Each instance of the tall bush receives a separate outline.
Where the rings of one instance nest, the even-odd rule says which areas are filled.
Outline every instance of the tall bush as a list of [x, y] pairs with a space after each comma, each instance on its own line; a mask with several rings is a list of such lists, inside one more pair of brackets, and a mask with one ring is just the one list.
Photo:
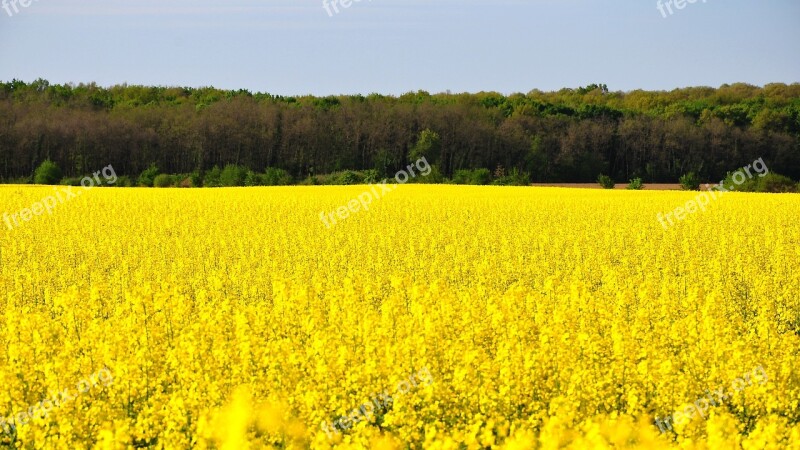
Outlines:
[[171, 175], [167, 174], [160, 174], [155, 177], [153, 182], [153, 186], [159, 188], [174, 187], [176, 182], [175, 177]]
[[691, 190], [696, 191], [700, 189], [700, 180], [695, 172], [690, 172], [680, 177], [679, 182], [683, 190]]
[[151, 164], [148, 168], [142, 171], [138, 179], [138, 184], [142, 186], [149, 187], [153, 187], [154, 182], [155, 178], [159, 175], [159, 170], [156, 164]]
[[602, 174], [600, 174], [597, 179], [598, 184], [599, 184], [605, 189], [614, 189], [615, 185], [615, 183], [613, 179], [609, 176]]
[[244, 167], [232, 164], [227, 164], [221, 172], [219, 180], [221, 186], [227, 187], [244, 186], [245, 180], [248, 170]]
[[62, 171], [52, 160], [47, 159], [38, 166], [34, 174], [34, 184], [51, 185], [55, 185], [59, 183], [62, 177]]

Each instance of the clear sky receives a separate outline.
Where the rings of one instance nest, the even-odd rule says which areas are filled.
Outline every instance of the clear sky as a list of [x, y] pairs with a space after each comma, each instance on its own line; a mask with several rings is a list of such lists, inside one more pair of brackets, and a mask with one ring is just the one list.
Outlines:
[[326, 12], [322, 0], [25, 0], [27, 7], [15, 0], [18, 12], [8, 3], [12, 16], [0, 8], [0, 80], [45, 78], [54, 83], [93, 81], [105, 86], [122, 83], [173, 86], [211, 86], [287, 95], [372, 93], [395, 94], [419, 90], [464, 92], [493, 91], [509, 93], [606, 83], [610, 90], [659, 89], [740, 82], [762, 85], [771, 82], [800, 82], [800, 0], [699, 0], [678, 10], [674, 1], [660, 13], [656, 0], [360, 0], [345, 8], [340, 0]]

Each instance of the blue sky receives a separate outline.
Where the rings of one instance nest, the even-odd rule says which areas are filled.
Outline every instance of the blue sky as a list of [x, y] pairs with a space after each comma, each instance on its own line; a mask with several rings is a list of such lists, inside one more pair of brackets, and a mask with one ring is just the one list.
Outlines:
[[344, 9], [339, 1], [339, 14], [328, 15], [321, 0], [246, 0], [230, 1], [186, 0], [34, 0], [11, 16], [0, 8], [0, 80], [45, 78], [56, 83], [93, 81], [105, 86], [122, 83], [173, 86], [211, 86], [287, 95], [372, 93], [397, 94], [415, 90], [464, 92], [495, 91], [509, 93], [606, 83], [611, 90], [662, 89], [700, 85], [713, 86], [740, 81], [760, 85], [771, 82], [800, 82], [800, 0], [698, 0], [664, 18], [654, 0], [457, 0], [361, 0]]

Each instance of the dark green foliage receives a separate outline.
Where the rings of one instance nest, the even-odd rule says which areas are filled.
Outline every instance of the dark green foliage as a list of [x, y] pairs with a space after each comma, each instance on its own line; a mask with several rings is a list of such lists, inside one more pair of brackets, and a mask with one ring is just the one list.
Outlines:
[[430, 173], [426, 176], [418, 175], [413, 181], [417, 183], [432, 184], [437, 184], [448, 183], [450, 182], [441, 172], [437, 165], [431, 165]]
[[380, 177], [378, 171], [374, 169], [370, 169], [372, 170], [367, 170], [363, 172], [363, 182], [366, 183], [376, 183], [380, 181]]
[[627, 188], [629, 190], [642, 190], [644, 187], [644, 185], [641, 178], [633, 178], [635, 179], [631, 179]]
[[220, 175], [221, 177], [221, 169], [215, 165], [212, 169], [206, 171], [203, 177], [203, 187], [221, 187]]
[[467, 169], [457, 170], [454, 175], [452, 181], [454, 184], [471, 185], [487, 185], [491, 183], [492, 179], [492, 175], [489, 169], [481, 168], [479, 169], [471, 170]]
[[332, 174], [328, 184], [339, 185], [349, 185], [360, 184], [364, 182], [364, 176], [354, 171], [344, 171], [338, 173]]
[[415, 165], [414, 168], [415, 176], [408, 179], [407, 183], [420, 184], [439, 184], [450, 183], [450, 180], [443, 176], [437, 165], [431, 165], [427, 176], [422, 174]]
[[313, 176], [309, 176], [302, 180], [298, 183], [299, 185], [308, 186], [314, 186], [322, 184], [318, 178], [319, 177]]
[[244, 167], [232, 164], [228, 164], [222, 170], [219, 177], [219, 182], [220, 186], [227, 187], [244, 186], [245, 180], [248, 170]]
[[[383, 179], [377, 170], [371, 168], [370, 170], [360, 171], [348, 170], [339, 172], [335, 172], [326, 176], [312, 177], [318, 184], [336, 185], [349, 185], [375, 183], [379, 182]], [[309, 183], [311, 180], [307, 180]]]
[[156, 177], [160, 172], [157, 166], [153, 162], [148, 168], [141, 172], [138, 179], [138, 185], [148, 187], [153, 187], [154, 181]]
[[800, 192], [796, 188], [795, 182], [788, 177], [774, 173], [769, 173], [763, 177], [757, 177], [757, 192], [776, 193]]
[[[190, 173], [186, 175], [186, 176], [191, 184], [191, 187], [201, 187], [203, 184], [203, 179], [201, 174], [200, 171], [194, 171]], [[184, 182], [182, 182], [182, 184], [187, 184]]]
[[34, 183], [44, 185], [54, 185], [58, 184], [62, 177], [62, 173], [59, 167], [51, 160], [47, 159], [38, 166], [34, 174]]
[[697, 176], [695, 172], [690, 172], [685, 174], [680, 177], [679, 182], [683, 190], [691, 190], [696, 191], [700, 189], [700, 180], [698, 176]]
[[284, 186], [293, 184], [293, 180], [290, 174], [286, 171], [282, 169], [268, 168], [264, 174], [260, 174], [250, 171], [248, 171], [244, 181], [244, 186]]
[[74, 186], [76, 187], [81, 185], [81, 179], [83, 178], [77, 177], [66, 177], [61, 180], [60, 184], [66, 186]]
[[392, 172], [399, 164], [397, 157], [384, 148], [382, 148], [377, 150], [375, 156], [373, 157], [374, 165], [374, 169], [378, 174], [378, 179], [387, 178], [395, 175]]
[[293, 183], [293, 179], [290, 173], [283, 169], [278, 168], [268, 167], [265, 172], [263, 178], [264, 185], [269, 186], [279, 186], [290, 185]]
[[[799, 192], [795, 183], [791, 178], [772, 172], [765, 172], [763, 175], [755, 173], [751, 168], [751, 176], [747, 176], [747, 173], [743, 168], [736, 171], [728, 173], [723, 183], [726, 189], [738, 192], [784, 193]], [[737, 181], [742, 182], [737, 185]]]
[[249, 187], [258, 186], [263, 186], [264, 182], [263, 175], [256, 173], [252, 171], [248, 171], [244, 181], [244, 185]]
[[[723, 185], [726, 190], [740, 192], [757, 192], [758, 188], [758, 174], [753, 177], [747, 177], [742, 169], [739, 169], [728, 173], [723, 181]], [[735, 175], [738, 173], [742, 175]]]
[[614, 180], [610, 177], [606, 175], [602, 174], [600, 174], [597, 179], [598, 184], [599, 184], [605, 189], [614, 189], [615, 185], [615, 184]]
[[126, 176], [122, 175], [124, 176], [118, 176], [117, 182], [110, 186], [121, 187], [130, 187], [135, 186], [130, 178], [131, 177]]
[[470, 184], [483, 185], [487, 185], [491, 183], [492, 178], [490, 170], [485, 168], [473, 169], [471, 177], [473, 183]]
[[496, 185], [513, 186], [526, 186], [530, 185], [530, 178], [529, 174], [521, 172], [516, 168], [514, 168], [507, 174], [502, 176], [495, 179], [492, 184]]
[[439, 161], [441, 150], [441, 139], [439, 134], [429, 129], [424, 129], [420, 134], [416, 144], [409, 152], [408, 158], [410, 162], [415, 162], [421, 158], [425, 157], [427, 161]]
[[[740, 83], [713, 88], [699, 87], [660, 91], [614, 92], [602, 83], [551, 92], [461, 94], [414, 92], [397, 97], [377, 94], [290, 97], [240, 90], [122, 85], [105, 88], [95, 84], [57, 85], [41, 79], [30, 83], [16, 80], [0, 83], [0, 119], [0, 138], [0, 180], [32, 177], [31, 158], [46, 154], [71, 177], [110, 165], [142, 185], [151, 185], [158, 171], [139, 179], [139, 171], [154, 161], [167, 165], [167, 172], [183, 174], [236, 164], [256, 172], [265, 166], [280, 169], [299, 179], [317, 175], [319, 183], [353, 183], [353, 178], [324, 175], [349, 170], [371, 180], [364, 170], [375, 169], [379, 179], [388, 178], [423, 156], [446, 177], [473, 184], [472, 176], [454, 175], [458, 169], [473, 170], [502, 163], [530, 174], [536, 182], [592, 182], [600, 171], [619, 181], [639, 177], [654, 182], [672, 182], [688, 172], [702, 173], [704, 178], [719, 180], [736, 167], [762, 157], [773, 170], [795, 179], [800, 178], [800, 84], [775, 83], [760, 87]], [[203, 181], [192, 176], [192, 185], [243, 185], [248, 173], [239, 171]], [[249, 183], [286, 184], [282, 174], [278, 181], [249, 179]], [[436, 176], [409, 179], [414, 182], [435, 182]]]
[[153, 183], [153, 187], [162, 188], [170, 187], [174, 187], [176, 183], [176, 180], [174, 176], [166, 174], [160, 174], [155, 177]]
[[23, 176], [25, 177], [20, 177], [3, 179], [2, 182], [6, 184], [10, 184], [21, 185], [30, 184], [34, 181], [33, 180], [32, 176]]

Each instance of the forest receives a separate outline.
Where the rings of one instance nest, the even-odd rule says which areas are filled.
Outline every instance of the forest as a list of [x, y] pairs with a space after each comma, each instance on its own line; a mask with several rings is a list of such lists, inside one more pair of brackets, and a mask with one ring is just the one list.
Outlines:
[[0, 83], [0, 181], [29, 183], [37, 166], [49, 159], [62, 169], [64, 176], [81, 176], [110, 165], [120, 174], [136, 178], [150, 167], [169, 174], [203, 174], [231, 164], [254, 171], [281, 170], [296, 180], [342, 171], [371, 171], [387, 177], [422, 155], [444, 179], [468, 168], [524, 174], [532, 182], [594, 182], [601, 172], [621, 181], [638, 177], [651, 183], [676, 183], [680, 176], [692, 171], [705, 181], [717, 181], [741, 166], [761, 157], [773, 172], [800, 179], [800, 84], [775, 83], [760, 87], [740, 83], [713, 87], [692, 87], [666, 91], [612, 92], [604, 83], [546, 93], [538, 90], [509, 95], [493, 92], [432, 94], [422, 91], [400, 95], [284, 96], [213, 88], [161, 87], [124, 85], [106, 87], [90, 84], [53, 84], [41, 79], [28, 83], [17, 80]]

